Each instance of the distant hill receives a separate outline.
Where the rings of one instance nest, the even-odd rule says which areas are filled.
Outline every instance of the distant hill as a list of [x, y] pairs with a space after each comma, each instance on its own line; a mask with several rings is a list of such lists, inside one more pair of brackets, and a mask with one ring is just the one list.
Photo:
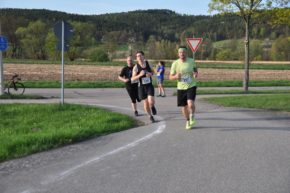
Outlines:
[[[125, 31], [144, 41], [147, 41], [150, 35], [154, 35], [158, 39], [166, 39], [172, 41], [178, 41], [178, 36], [188, 28], [195, 36], [207, 36], [214, 40], [221, 40], [235, 37], [239, 38], [243, 36], [243, 30], [241, 26], [241, 21], [239, 17], [232, 15], [227, 15], [223, 16], [219, 15], [211, 16], [200, 15], [196, 16], [192, 15], [184, 15], [178, 14], [170, 10], [157, 9], [151, 10], [139, 10], [127, 12], [97, 15], [85, 15], [71, 14], [57, 11], [53, 11], [42, 9], [0, 9], [0, 15], [1, 21], [10, 20], [14, 19], [18, 21], [18, 27], [26, 27], [30, 21], [41, 20], [53, 26], [54, 23], [60, 20], [76, 21], [93, 23], [96, 29], [96, 34], [102, 34], [98, 36], [100, 41], [101, 36], [110, 31]], [[5, 33], [5, 28], [10, 26], [3, 26], [3, 33]]]
[[[71, 47], [75, 47], [75, 53], [79, 53], [78, 49], [82, 51], [100, 45], [104, 45], [107, 50], [114, 50], [117, 45], [127, 45], [133, 42], [136, 47], [141, 47], [150, 41], [170, 43], [184, 44], [185, 37], [202, 37], [210, 50], [211, 43], [224, 40], [235, 39], [243, 39], [244, 35], [244, 24], [241, 18], [234, 14], [219, 14], [211, 16], [205, 15], [189, 15], [179, 14], [173, 11], [164, 9], [140, 10], [119, 13], [115, 13], [96, 15], [80, 15], [42, 9], [8, 9], [0, 9], [0, 17], [2, 34], [7, 36], [10, 42], [10, 49], [11, 53], [6, 53], [11, 57], [30, 57], [25, 55], [29, 48], [29, 37], [30, 31], [27, 31], [29, 24], [40, 22], [36, 25], [44, 25], [47, 32], [41, 31], [44, 37], [38, 38], [46, 43], [46, 51], [42, 50], [43, 44], [42, 42], [37, 54], [41, 54], [36, 58], [46, 58], [47, 50], [52, 50], [51, 45], [55, 44], [52, 36], [54, 24], [61, 20], [65, 20], [71, 23], [76, 29], [74, 35], [74, 39], [71, 43]], [[270, 26], [267, 17], [258, 17], [258, 19], [253, 18], [253, 22], [251, 30], [251, 38], [263, 40], [271, 38], [273, 40], [277, 39], [280, 35], [289, 36], [289, 25], [278, 24]], [[34, 36], [40, 34], [35, 32], [37, 27], [33, 27]], [[25, 32], [25, 37], [20, 37], [24, 34], [21, 32]], [[32, 50], [29, 52], [37, 52]], [[287, 12], [290, 9], [286, 8]], [[27, 46], [25, 49], [24, 44]]]
[[[141, 35], [145, 42], [151, 34], [160, 39], [167, 39], [171, 41], [178, 41], [178, 35], [188, 29], [190, 29], [195, 36], [207, 36], [214, 41], [235, 38], [240, 38], [244, 35], [242, 22], [240, 18], [234, 15], [216, 15], [212, 16], [198, 15], [182, 15], [170, 10], [163, 9], [139, 10], [127, 12], [96, 15], [85, 15], [71, 14], [63, 12], [46, 10], [47, 9], [13, 9], [9, 8], [5, 9], [0, 9], [0, 15], [1, 21], [10, 18], [19, 19], [22, 21], [22, 25], [26, 25], [31, 21], [42, 20], [52, 25], [57, 21], [62, 20], [85, 22], [89, 22], [94, 24], [96, 28], [96, 31], [101, 31], [103, 34], [110, 31], [126, 31], [132, 33]], [[256, 25], [257, 28], [263, 28], [265, 32], [261, 35], [266, 36], [272, 33], [273, 31], [279, 34], [284, 33], [279, 29], [272, 29], [268, 26], [263, 21], [259, 21], [259, 24]], [[259, 33], [254, 35], [259, 36]]]

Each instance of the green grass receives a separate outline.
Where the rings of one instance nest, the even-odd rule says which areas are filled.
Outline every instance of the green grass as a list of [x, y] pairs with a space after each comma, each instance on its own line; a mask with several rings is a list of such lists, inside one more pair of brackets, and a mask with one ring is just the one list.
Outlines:
[[206, 98], [204, 100], [220, 105], [230, 107], [240, 107], [249, 108], [264, 109], [268, 110], [285, 111], [290, 112], [290, 95], [288, 94], [276, 94], [274, 95], [244, 96], [221, 97]]
[[[124, 83], [120, 81], [95, 81], [97, 82], [91, 81], [65, 81], [64, 87], [67, 88], [122, 88], [124, 87]], [[61, 82], [59, 81], [23, 81], [24, 84], [26, 88], [60, 88], [61, 86]]]
[[[96, 81], [98, 82], [90, 81], [66, 81], [65, 84], [65, 88], [123, 88], [125, 84], [119, 81]], [[242, 87], [243, 84], [242, 81], [200, 81], [198, 84], [199, 87]], [[60, 88], [62, 84], [58, 81], [23, 81], [24, 84], [26, 88]], [[250, 81], [249, 85], [251, 86], [249, 87], [258, 87], [279, 86], [290, 86], [290, 81], [286, 80], [272, 80], [268, 81]], [[164, 86], [167, 87], [176, 87], [176, 81], [172, 81], [166, 80], [164, 82]]]
[[[204, 63], [199, 63], [197, 64], [198, 68], [205, 68], [222, 69], [244, 69], [244, 64], [229, 64], [211, 63], [212, 64]], [[250, 69], [265, 70], [290, 70], [290, 65], [288, 64], [250, 64]]]
[[0, 99], [44, 99], [44, 97], [37, 95], [24, 94], [22, 95], [10, 95], [6, 93], [2, 94], [4, 95], [0, 95]]
[[207, 95], [216, 94], [248, 94], [246, 95], [251, 94], [285, 94], [289, 93], [290, 95], [290, 89], [288, 90], [250, 90], [246, 93], [242, 90], [225, 90], [209, 89], [198, 89], [197, 92], [197, 94]]
[[133, 119], [121, 114], [90, 106], [86, 106], [70, 104], [64, 104], [63, 106], [59, 104], [1, 104], [0, 107], [0, 161], [2, 161], [23, 156], [61, 146], [85, 140], [86, 139], [111, 133], [134, 127], [138, 124]]

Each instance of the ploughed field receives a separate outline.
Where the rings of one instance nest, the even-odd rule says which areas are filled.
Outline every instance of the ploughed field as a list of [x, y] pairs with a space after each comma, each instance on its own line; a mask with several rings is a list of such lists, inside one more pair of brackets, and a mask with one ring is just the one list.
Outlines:
[[[54, 80], [61, 80], [61, 65], [50, 65], [39, 64], [41, 65], [33, 64], [4, 64], [4, 80], [7, 80], [15, 73], [19, 74], [24, 81], [28, 80], [31, 81], [45, 80], [49, 81]], [[88, 81], [109, 80], [116, 81], [121, 70], [122, 66], [102, 66], [80, 65], [65, 65], [65, 69], [64, 69], [66, 81]], [[199, 75], [198, 79], [203, 81], [226, 80], [243, 80], [244, 70], [242, 69], [222, 69], [200, 68], [199, 71]], [[290, 70], [250, 70], [250, 80], [290, 80]], [[168, 66], [166, 69], [166, 78], [168, 78], [170, 69]]]

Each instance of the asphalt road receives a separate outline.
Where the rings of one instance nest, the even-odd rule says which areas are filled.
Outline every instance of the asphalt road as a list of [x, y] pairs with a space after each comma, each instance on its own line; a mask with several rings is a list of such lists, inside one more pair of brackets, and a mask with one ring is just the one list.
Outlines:
[[[142, 109], [142, 103], [138, 104], [139, 111], [143, 112], [137, 119], [146, 122], [144, 126], [97, 138], [84, 142], [6, 162], [0, 164], [0, 193], [6, 193], [290, 193], [290, 115], [286, 113], [269, 112], [258, 110], [231, 108], [225, 108], [203, 102], [200, 95], [197, 99], [197, 123], [193, 130], [184, 130], [185, 121], [176, 105], [176, 97], [171, 96], [173, 90], [168, 90], [167, 97], [163, 98], [156, 98], [156, 105], [158, 112], [157, 123], [151, 124]], [[133, 116], [125, 89], [71, 89], [65, 91], [65, 102], [96, 105]], [[31, 89], [26, 93], [38, 93], [51, 98], [42, 100], [22, 101], [17, 102], [35, 102], [39, 103], [59, 102], [60, 91], [56, 89], [43, 90]], [[17, 101], [5, 100], [0, 101], [7, 103]]]

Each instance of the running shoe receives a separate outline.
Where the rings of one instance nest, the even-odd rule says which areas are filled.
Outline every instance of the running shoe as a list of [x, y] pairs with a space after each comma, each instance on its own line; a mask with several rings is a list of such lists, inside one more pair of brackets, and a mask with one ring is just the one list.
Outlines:
[[186, 121], [186, 124], [185, 129], [189, 130], [193, 128], [192, 127], [190, 124], [190, 121]]
[[151, 110], [153, 115], [156, 115], [157, 113], [157, 111], [154, 105], [153, 107], [152, 105]]
[[191, 126], [195, 125], [196, 121], [195, 118], [192, 118], [192, 120], [191, 118], [189, 122]]
[[138, 116], [138, 111], [136, 111], [134, 112], [135, 116]]
[[150, 120], [153, 124], [155, 122], [154, 118], [152, 117], [154, 116], [150, 116]]

